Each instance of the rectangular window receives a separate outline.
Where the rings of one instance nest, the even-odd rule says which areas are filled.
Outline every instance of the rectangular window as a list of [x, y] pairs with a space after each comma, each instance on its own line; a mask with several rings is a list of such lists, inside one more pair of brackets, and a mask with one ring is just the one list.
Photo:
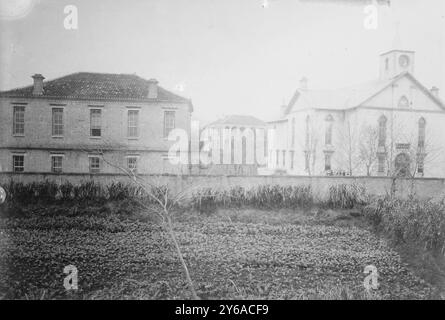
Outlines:
[[13, 155], [13, 171], [16, 172], [24, 172], [24, 155]]
[[276, 165], [278, 168], [279, 162], [279, 150], [276, 150]]
[[93, 137], [101, 137], [101, 127], [102, 121], [101, 116], [102, 110], [100, 109], [90, 109], [90, 136]]
[[129, 171], [133, 172], [137, 172], [137, 166], [138, 158], [136, 157], [127, 157], [127, 167]]
[[63, 136], [64, 132], [63, 113], [63, 109], [61, 108], [53, 108], [52, 111], [52, 135], [55, 136]]
[[424, 155], [419, 155], [417, 161], [417, 173], [421, 175], [425, 174], [424, 173]]
[[14, 106], [13, 111], [13, 134], [16, 135], [24, 135], [24, 128], [25, 124], [24, 121], [25, 107], [23, 106]]
[[294, 167], [294, 151], [290, 151], [290, 168], [293, 169]]
[[175, 127], [175, 112], [173, 111], [165, 111], [164, 114], [164, 137], [167, 138], [169, 134]]
[[378, 173], [383, 173], [385, 168], [385, 159], [383, 155], [378, 155]]
[[333, 117], [330, 115], [328, 115], [326, 119], [325, 138], [325, 144], [328, 145], [332, 145], [332, 141], [333, 123]]
[[96, 173], [100, 172], [100, 158], [98, 157], [89, 157], [89, 171], [92, 173]]
[[325, 153], [325, 171], [331, 171], [331, 164], [332, 154], [330, 153]]
[[284, 168], [286, 165], [286, 152], [284, 149], [282, 152], [282, 162]]
[[326, 132], [325, 139], [325, 144], [328, 145], [332, 145], [332, 130], [331, 130], [328, 128]]
[[268, 150], [268, 138], [267, 131], [265, 128], [264, 133], [264, 155], [266, 158], [269, 153]]
[[418, 168], [418, 173], [422, 175], [424, 174], [424, 165], [422, 160], [420, 163], [419, 161]]
[[58, 173], [62, 172], [63, 156], [52, 156], [51, 159], [51, 171], [54, 173]]
[[127, 132], [128, 137], [133, 138], [138, 137], [139, 135], [139, 110], [128, 110], [128, 134]]

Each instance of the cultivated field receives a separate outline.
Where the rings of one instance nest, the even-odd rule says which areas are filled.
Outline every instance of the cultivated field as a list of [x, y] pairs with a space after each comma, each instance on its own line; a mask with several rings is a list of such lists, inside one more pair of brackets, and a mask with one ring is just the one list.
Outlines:
[[[424, 299], [432, 297], [433, 289], [409, 270], [397, 253], [365, 227], [357, 212], [325, 210], [298, 210], [220, 209], [210, 214], [188, 212], [176, 214], [174, 228], [198, 294], [202, 299], [312, 299], [367, 299]], [[29, 216], [0, 219], [0, 294], [5, 298], [34, 299], [73, 298], [96, 299], [178, 299], [191, 297], [180, 264], [168, 235], [155, 223], [126, 215], [108, 213], [104, 208], [91, 208], [88, 214], [79, 215], [59, 212], [57, 206], [38, 209]], [[364, 268], [370, 264], [376, 265], [379, 273], [379, 289], [368, 295], [363, 288]], [[63, 285], [64, 267], [68, 265], [75, 265], [79, 273], [79, 290], [75, 293], [67, 293]]]

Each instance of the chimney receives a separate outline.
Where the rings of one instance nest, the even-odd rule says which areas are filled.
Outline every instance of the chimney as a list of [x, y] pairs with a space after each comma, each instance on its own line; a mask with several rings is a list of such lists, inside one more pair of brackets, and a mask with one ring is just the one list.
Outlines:
[[36, 74], [32, 76], [32, 77], [34, 81], [33, 86], [33, 95], [43, 95], [43, 81], [45, 78], [40, 74]]
[[151, 99], [157, 99], [158, 95], [158, 81], [155, 79], [151, 79], [147, 81], [149, 82], [148, 94], [148, 98]]
[[280, 111], [280, 116], [283, 117], [286, 115], [287, 105], [283, 104], [282, 106], [281, 104]]
[[439, 89], [437, 87], [433, 86], [430, 90], [430, 91], [435, 97], [439, 98]]
[[308, 79], [306, 77], [302, 77], [304, 78], [301, 78], [300, 83], [300, 89], [303, 90], [308, 90]]

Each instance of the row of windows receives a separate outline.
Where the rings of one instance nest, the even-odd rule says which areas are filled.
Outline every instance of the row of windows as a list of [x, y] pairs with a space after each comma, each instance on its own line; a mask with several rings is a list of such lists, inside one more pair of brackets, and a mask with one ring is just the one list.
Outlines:
[[[378, 146], [381, 147], [385, 147], [386, 145], [387, 118], [383, 115], [379, 118], [378, 123], [379, 123], [378, 142]], [[418, 122], [418, 148], [420, 148], [421, 149], [425, 147], [426, 129], [426, 120], [422, 117], [421, 117]]]
[[[377, 159], [378, 163], [377, 168], [378, 173], [379, 173], [383, 174], [385, 171], [386, 165], [386, 155], [384, 154], [378, 154]], [[425, 166], [424, 163], [424, 156], [420, 154], [416, 160], [416, 169], [418, 174], [423, 175]]]
[[[378, 121], [379, 128], [378, 135], [378, 147], [385, 147], [386, 143], [387, 119], [383, 114]], [[325, 119], [325, 145], [332, 145], [332, 140], [333, 124], [334, 120], [332, 116], [328, 115]], [[426, 121], [422, 116], [418, 122], [418, 148], [425, 148], [425, 141]], [[310, 141], [310, 119], [307, 115], [306, 122], [306, 135], [305, 139], [306, 145], [306, 149], [310, 148], [309, 147]], [[294, 133], [295, 119], [293, 119], [292, 124], [292, 147], [294, 144]]]
[[[51, 172], [56, 173], [63, 173], [63, 163], [64, 155], [53, 155], [50, 157], [51, 165]], [[13, 172], [25, 172], [25, 155], [13, 155], [12, 160]], [[102, 168], [102, 162], [100, 156], [89, 156], [89, 173], [100, 173]], [[126, 159], [126, 163], [127, 169], [131, 172], [137, 172], [138, 162], [138, 156], [127, 156]]]
[[[325, 171], [329, 171], [331, 170], [331, 166], [332, 152], [325, 152]], [[289, 158], [290, 164], [290, 169], [294, 169], [295, 156], [295, 152], [296, 151], [293, 150], [289, 151], [290, 160]], [[305, 159], [305, 170], [308, 171], [309, 169], [310, 155], [309, 151], [305, 151], [304, 155]], [[286, 150], [281, 150], [282, 158], [281, 156], [282, 167], [286, 167]], [[279, 158], [280, 154], [280, 150], [276, 150], [276, 159], [275, 159], [277, 168], [280, 164]]]
[[[13, 135], [23, 136], [25, 133], [25, 106], [13, 106]], [[52, 136], [59, 137], [64, 136], [64, 115], [63, 117], [64, 109], [62, 108], [52, 108]], [[90, 137], [102, 137], [102, 109], [90, 109]], [[140, 131], [139, 110], [128, 110], [127, 135], [130, 138], [135, 138], [139, 137]], [[164, 137], [168, 137], [169, 133], [175, 128], [175, 111], [164, 111]]]
[[[325, 121], [325, 130], [324, 141], [326, 146], [330, 146], [334, 143], [332, 141], [333, 127], [334, 121], [333, 117], [330, 114], [326, 116]], [[308, 115], [306, 118], [305, 141], [306, 149], [308, 150], [310, 146], [309, 146], [311, 138], [310, 125], [310, 118]], [[292, 147], [294, 144], [294, 137], [292, 137]], [[292, 126], [294, 127], [294, 123], [293, 121]], [[294, 131], [294, 128], [291, 129]]]
[[[324, 168], [326, 172], [332, 171], [332, 158], [333, 152], [324, 152]], [[384, 173], [385, 169], [385, 164], [386, 158], [385, 154], [378, 154], [377, 158], [378, 162], [378, 173]], [[417, 159], [417, 173], [424, 174], [424, 158], [420, 155]], [[310, 155], [309, 151], [305, 151], [304, 155], [305, 159], [305, 171], [309, 171], [310, 159]], [[294, 169], [294, 161], [295, 151], [289, 151], [290, 155], [290, 169]], [[281, 159], [283, 167], [286, 167], [286, 151], [282, 149], [282, 157]], [[276, 166], [279, 167], [279, 160], [280, 150], [276, 150]]]

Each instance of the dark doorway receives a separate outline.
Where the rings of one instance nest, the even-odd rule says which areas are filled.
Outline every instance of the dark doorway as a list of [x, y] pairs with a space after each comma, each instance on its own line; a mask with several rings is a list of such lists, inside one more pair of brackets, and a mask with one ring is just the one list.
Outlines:
[[397, 176], [406, 177], [410, 176], [410, 157], [405, 153], [401, 153], [396, 156], [395, 161], [395, 173]]

